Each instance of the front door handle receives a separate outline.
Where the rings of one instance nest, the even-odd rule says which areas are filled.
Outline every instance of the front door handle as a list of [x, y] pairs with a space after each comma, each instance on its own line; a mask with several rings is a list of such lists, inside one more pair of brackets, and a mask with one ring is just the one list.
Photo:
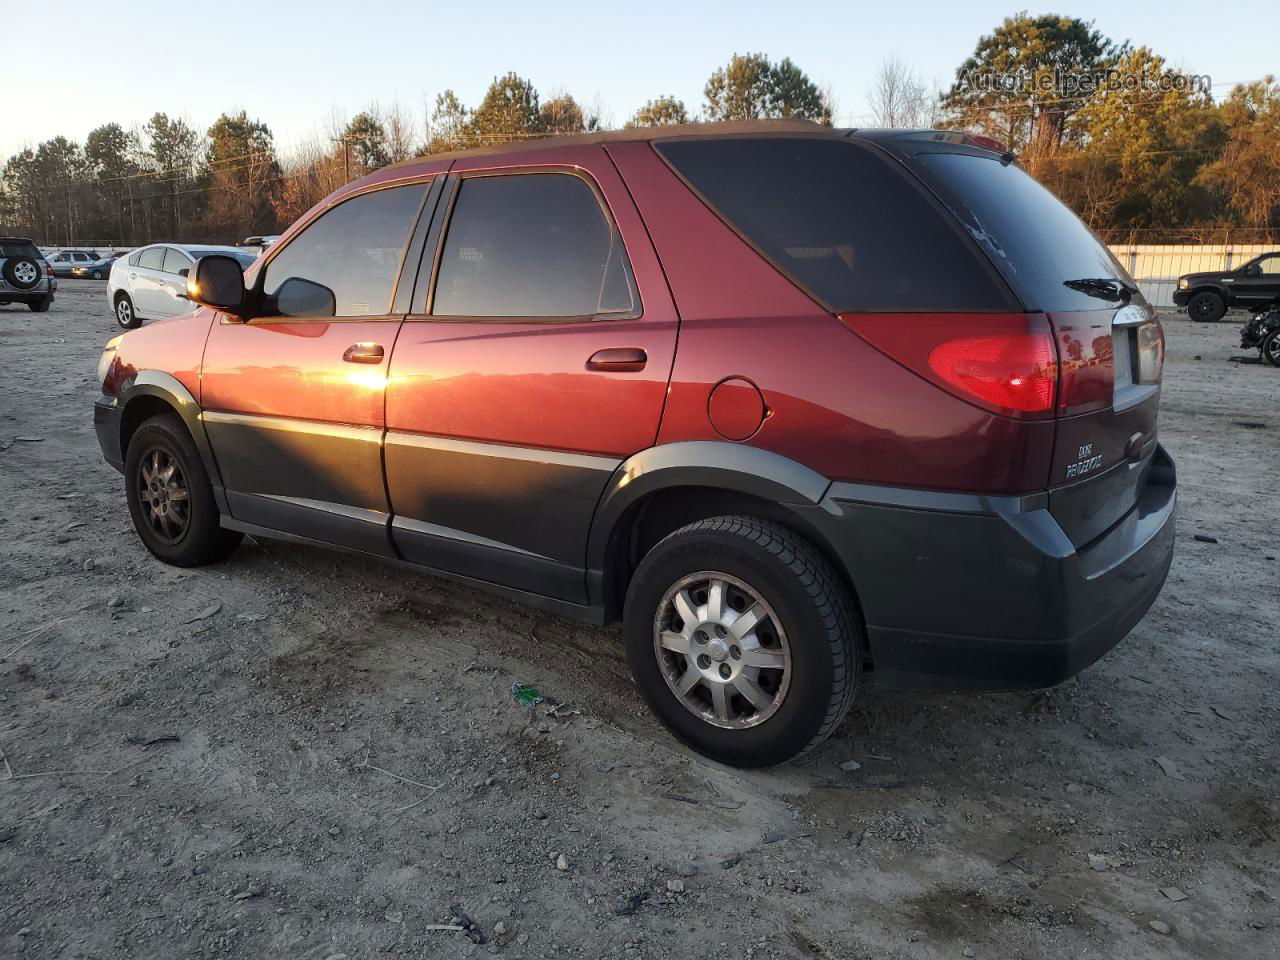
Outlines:
[[373, 364], [381, 363], [384, 357], [384, 349], [381, 344], [369, 342], [357, 342], [348, 347], [343, 354], [343, 360], [347, 362]]
[[625, 372], [642, 370], [647, 362], [647, 354], [643, 349], [632, 347], [602, 349], [593, 354], [587, 362], [587, 369], [614, 372]]

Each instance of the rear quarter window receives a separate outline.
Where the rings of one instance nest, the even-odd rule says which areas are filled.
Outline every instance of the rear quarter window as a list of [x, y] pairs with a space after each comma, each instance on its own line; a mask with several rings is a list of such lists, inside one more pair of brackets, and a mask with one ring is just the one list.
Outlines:
[[1017, 309], [1004, 284], [912, 175], [874, 148], [837, 139], [803, 138], [717, 138], [667, 141], [655, 145], [670, 164], [717, 213], [800, 286], [835, 312], [1002, 311]]

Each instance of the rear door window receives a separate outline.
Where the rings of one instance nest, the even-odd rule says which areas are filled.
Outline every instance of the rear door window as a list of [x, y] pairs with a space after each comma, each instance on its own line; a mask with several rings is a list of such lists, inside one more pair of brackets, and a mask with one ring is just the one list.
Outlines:
[[162, 270], [166, 247], [152, 247], [143, 251], [139, 258], [138, 265], [143, 268], [147, 269]]
[[[1008, 280], [1029, 310], [1068, 311], [1105, 309], [1114, 298], [1106, 299], [1109, 292], [1103, 285], [1101, 298], [1080, 280], [1112, 281], [1133, 288], [1133, 281], [1093, 232], [1046, 188], [1016, 166], [990, 157], [951, 153], [924, 153], [916, 157], [927, 180]], [[1086, 289], [1078, 289], [1065, 285], [1069, 282]]]
[[167, 273], [177, 275], [183, 270], [189, 270], [192, 264], [192, 262], [185, 253], [174, 248], [167, 248], [164, 258], [163, 270]]
[[655, 145], [679, 174], [743, 237], [810, 294], [836, 312], [1009, 310], [1016, 307], [1003, 284], [916, 180], [893, 161], [870, 148], [844, 140], [800, 137], [676, 139]]
[[41, 259], [40, 255], [37, 249], [33, 244], [25, 243], [4, 242], [0, 244], [0, 257], [4, 258], [25, 257], [36, 259]]
[[441, 256], [432, 311], [432, 315], [470, 317], [580, 317], [633, 312], [636, 300], [629, 267], [621, 241], [589, 184], [572, 174], [541, 173], [463, 178], [460, 185]]
[[275, 298], [275, 314], [291, 316], [382, 316], [387, 315], [405, 247], [428, 184], [416, 184], [368, 192], [338, 204], [310, 224], [267, 264], [263, 290], [267, 296]]

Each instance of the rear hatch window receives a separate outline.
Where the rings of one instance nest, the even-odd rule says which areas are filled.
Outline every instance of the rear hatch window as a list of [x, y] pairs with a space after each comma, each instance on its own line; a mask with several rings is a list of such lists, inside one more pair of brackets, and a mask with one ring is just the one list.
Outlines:
[[798, 285], [833, 312], [1008, 311], [1017, 308], [1006, 287], [927, 192], [895, 160], [867, 146], [828, 137], [719, 138], [660, 141], [654, 145], [679, 175], [735, 230]]
[[1096, 235], [1052, 193], [1018, 167], [994, 157], [952, 153], [927, 153], [916, 156], [924, 176], [1010, 283], [1028, 310], [1049, 312], [1095, 310], [1109, 302], [1120, 302], [1120, 290], [1136, 290], [1136, 285]]
[[43, 259], [34, 244], [27, 242], [13, 242], [0, 242], [0, 258], [26, 257], [39, 260]]

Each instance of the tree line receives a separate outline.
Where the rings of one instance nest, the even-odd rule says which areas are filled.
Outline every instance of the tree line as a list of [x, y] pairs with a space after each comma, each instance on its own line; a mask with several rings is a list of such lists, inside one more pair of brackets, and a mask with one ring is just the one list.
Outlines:
[[[1158, 239], [1177, 231], [1193, 242], [1219, 238], [1226, 231], [1269, 240], [1280, 228], [1280, 88], [1272, 77], [1238, 85], [1220, 101], [1148, 48], [1111, 40], [1078, 18], [1018, 14], [981, 38], [947, 90], [931, 88], [908, 63], [893, 58], [883, 62], [866, 99], [869, 125], [961, 129], [998, 139], [1032, 172], [1109, 239]], [[128, 246], [159, 240], [233, 241], [250, 234], [277, 232], [343, 183], [385, 165], [418, 156], [485, 144], [615, 127], [606, 106], [557, 91], [544, 99], [530, 81], [510, 72], [493, 80], [479, 104], [466, 106], [451, 89], [440, 93], [419, 118], [398, 103], [371, 106], [350, 119], [333, 117], [325, 130], [283, 154], [266, 124], [246, 113], [224, 114], [203, 132], [160, 112], [132, 131], [110, 122], [91, 131], [82, 145], [60, 136], [9, 157], [0, 170], [0, 232], [31, 235], [42, 243]], [[837, 119], [834, 99], [789, 58], [775, 62], [762, 54], [736, 55], [709, 76], [696, 111], [672, 95], [656, 96], [625, 121], [624, 127], [792, 116], [830, 125]], [[1080, 77], [1116, 78], [1116, 82], [1081, 90]]]

